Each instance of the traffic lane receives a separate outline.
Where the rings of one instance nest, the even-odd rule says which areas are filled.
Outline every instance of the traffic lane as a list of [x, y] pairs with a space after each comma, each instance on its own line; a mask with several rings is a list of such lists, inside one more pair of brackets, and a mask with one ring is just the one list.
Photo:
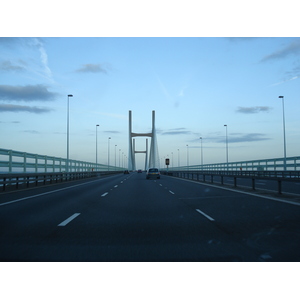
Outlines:
[[[91, 182], [91, 184], [80, 184], [74, 185], [69, 189], [55, 189], [56, 193], [46, 194], [26, 200], [4, 205], [0, 207], [0, 240], [1, 244], [0, 251], [0, 258], [5, 260], [5, 254], [14, 253], [19, 255], [14, 255], [14, 259], [18, 260], [25, 256], [17, 249], [22, 245], [27, 249], [29, 245], [42, 244], [47, 241], [48, 237], [52, 237], [58, 224], [60, 224], [65, 220], [76, 213], [81, 213], [92, 208], [94, 204], [104, 192], [108, 190], [124, 178], [119, 176], [118, 178], [111, 178], [110, 183], [105, 181], [104, 185], [101, 180]], [[40, 189], [37, 189], [35, 196], [37, 196]]]
[[214, 187], [193, 182], [183, 181], [184, 185], [178, 184], [177, 178], [164, 177], [166, 180], [166, 185], [179, 195], [180, 199], [195, 209], [199, 209], [206, 214], [215, 220], [215, 224], [222, 230], [254, 249], [261, 251], [261, 257], [267, 256], [269, 260], [282, 261], [300, 261], [299, 251], [300, 237], [300, 208], [298, 204], [296, 205], [271, 200], [247, 194]]
[[[123, 185], [119, 186], [99, 201], [99, 208], [91, 210], [77, 218], [60, 232], [59, 238], [64, 247], [59, 256], [62, 260], [103, 261], [208, 261], [257, 260], [257, 255], [239, 243], [235, 244], [222, 232], [199, 214], [158, 184], [159, 180], [146, 180], [141, 174], [137, 174]], [[76, 251], [73, 250], [76, 243]]]
[[1, 193], [0, 204], [0, 208], [5, 202], [16, 201], [16, 203], [18, 199], [27, 198], [29, 199], [35, 197], [36, 195], [40, 195], [44, 193], [48, 193], [50, 194], [56, 191], [59, 191], [65, 189], [71, 189], [76, 186], [93, 184], [93, 181], [97, 183], [101, 182], [102, 185], [109, 184], [113, 180], [117, 181], [127, 175], [119, 174], [118, 175], [114, 175], [107, 177], [98, 177], [71, 181], [58, 183], [48, 184], [44, 186], [32, 187], [32, 188], [17, 190], [6, 192]]

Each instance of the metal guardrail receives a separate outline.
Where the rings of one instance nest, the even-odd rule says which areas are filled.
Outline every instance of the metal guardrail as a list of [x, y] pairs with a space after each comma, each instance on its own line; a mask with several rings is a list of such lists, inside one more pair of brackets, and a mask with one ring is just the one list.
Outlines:
[[237, 187], [237, 178], [247, 178], [251, 180], [252, 189], [255, 190], [256, 188], [255, 180], [268, 180], [277, 181], [278, 193], [282, 195], [282, 181], [294, 181], [300, 182], [300, 171], [231, 171], [219, 171], [205, 172], [197, 171], [199, 172], [191, 171], [161, 171], [161, 174], [171, 176], [197, 181], [208, 182], [207, 178], [211, 178], [209, 182], [213, 184], [216, 177], [220, 177], [221, 185], [224, 185], [224, 178], [229, 177], [234, 179], [233, 187]]
[[[292, 157], [287, 157], [285, 162], [285, 158], [276, 158], [255, 160], [247, 161], [243, 161], [224, 163], [220, 163], [197, 165], [175, 167], [172, 167], [172, 163], [169, 167], [169, 171], [284, 171], [286, 167], [286, 171], [300, 171], [300, 156], [296, 156]], [[166, 168], [162, 168], [160, 169], [166, 171]]]
[[36, 187], [37, 186], [55, 183], [67, 182], [68, 181], [88, 178], [112, 175], [122, 173], [122, 171], [105, 171], [103, 172], [72, 172], [68, 173], [64, 172], [50, 173], [16, 173], [0, 174], [0, 191], [14, 190], [22, 188]]
[[79, 172], [102, 171], [119, 171], [124, 169], [119, 167], [93, 163], [89, 162], [82, 161], [69, 159], [62, 158], [44, 155], [41, 155], [0, 148], [0, 173], [19, 173], [23, 172], [26, 173], [33, 172], [37, 173], [46, 172], [44, 173], [53, 172]]

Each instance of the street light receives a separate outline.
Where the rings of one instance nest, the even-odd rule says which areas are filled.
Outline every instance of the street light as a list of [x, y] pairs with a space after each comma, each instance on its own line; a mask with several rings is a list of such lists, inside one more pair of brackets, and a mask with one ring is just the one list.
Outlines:
[[186, 145], [187, 147], [187, 165], [189, 171], [189, 156], [188, 145]]
[[117, 145], [115, 145], [115, 171], [116, 169], [116, 149]]
[[203, 171], [203, 154], [202, 141], [202, 137], [200, 137], [201, 145], [201, 168]]
[[285, 119], [284, 104], [284, 96], [280, 96], [277, 98], [281, 98], [282, 99], [283, 115], [283, 128], [284, 144], [284, 171], [286, 171], [286, 142], [285, 127]]
[[180, 158], [179, 153], [180, 155], [179, 150], [178, 148], [178, 150], [178, 169], [180, 166]]
[[227, 168], [227, 172], [228, 170], [228, 140], [227, 129], [227, 125], [223, 125], [226, 127], [226, 156]]
[[97, 127], [99, 127], [98, 123], [96, 126], [96, 169], [97, 167], [97, 162], [98, 164], [97, 157]]
[[109, 170], [110, 156], [110, 141], [111, 137], [109, 137], [108, 140], [108, 172]]
[[74, 96], [70, 94], [68, 95], [67, 96], [67, 100], [68, 98], [67, 105], [67, 172], [69, 172], [69, 97], [73, 97]]

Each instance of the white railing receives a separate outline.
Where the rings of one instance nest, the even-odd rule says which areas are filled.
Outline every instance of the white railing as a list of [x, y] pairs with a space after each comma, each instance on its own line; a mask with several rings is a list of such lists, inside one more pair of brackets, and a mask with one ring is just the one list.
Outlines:
[[69, 160], [69, 169], [68, 167], [68, 160], [64, 158], [55, 157], [51, 156], [34, 154], [12, 150], [4, 149], [0, 148], [0, 173], [36, 173], [45, 172], [43, 173], [52, 172], [67, 172], [67, 169], [70, 172], [80, 172], [103, 171], [118, 171], [124, 169], [114, 166], [110, 166], [88, 162], [75, 160]]
[[[287, 171], [300, 171], [300, 156], [296, 156], [294, 157], [287, 157], [285, 162], [284, 158], [263, 159], [259, 160], [245, 161], [224, 163], [220, 163], [199, 165], [184, 166], [169, 168], [167, 169], [174, 171], [283, 171], [285, 166]], [[161, 170], [167, 170], [165, 167]]]

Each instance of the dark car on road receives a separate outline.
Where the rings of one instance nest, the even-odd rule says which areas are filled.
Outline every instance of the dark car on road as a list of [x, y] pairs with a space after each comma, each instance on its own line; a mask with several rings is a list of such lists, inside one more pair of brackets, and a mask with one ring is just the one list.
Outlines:
[[154, 178], [155, 179], [160, 179], [160, 173], [158, 169], [156, 168], [150, 168], [149, 170], [148, 168], [146, 175], [146, 179]]

